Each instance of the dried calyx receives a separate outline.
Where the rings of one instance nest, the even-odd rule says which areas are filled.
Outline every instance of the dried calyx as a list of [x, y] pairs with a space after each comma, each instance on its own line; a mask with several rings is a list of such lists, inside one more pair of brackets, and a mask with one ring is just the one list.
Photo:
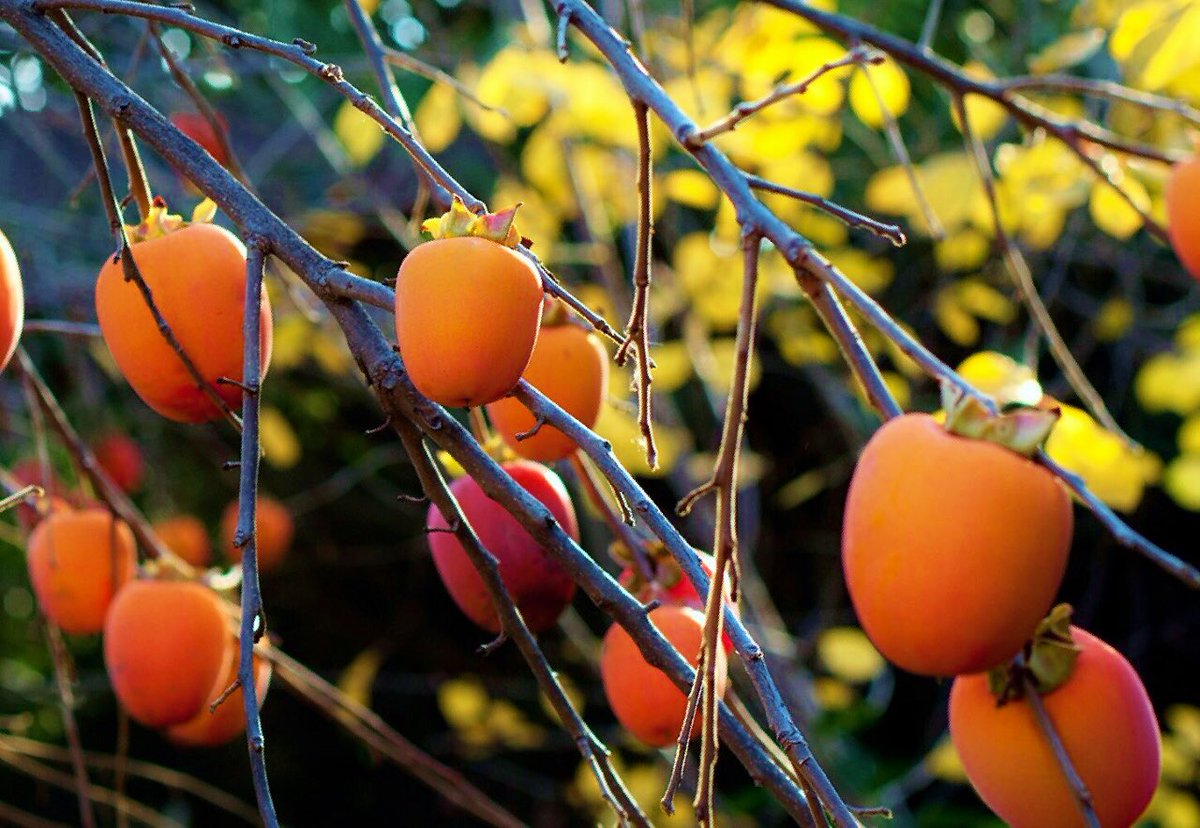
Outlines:
[[478, 215], [471, 212], [459, 197], [454, 195], [450, 209], [440, 217], [426, 220], [422, 225], [422, 233], [431, 240], [461, 237], [475, 237], [487, 239], [511, 248], [516, 248], [522, 240], [514, 225], [516, 211], [521, 203], [497, 212]]
[[190, 221], [185, 221], [181, 215], [170, 213], [166, 201], [160, 196], [156, 196], [148, 213], [138, 225], [126, 225], [125, 230], [130, 243], [138, 243], [162, 237], [192, 224], [212, 222], [218, 206], [211, 199], [205, 198], [194, 209]]
[[991, 442], [1028, 457], [1036, 453], [1048, 437], [1061, 414], [1060, 409], [1034, 407], [1016, 403], [1004, 406], [998, 413], [991, 410], [983, 399], [964, 392], [961, 388], [944, 382], [941, 389], [946, 430], [959, 436]]
[[992, 669], [988, 674], [989, 689], [996, 698], [998, 706], [1023, 698], [1026, 690], [1026, 678], [1039, 695], [1046, 695], [1067, 682], [1072, 675], [1080, 650], [1071, 637], [1070, 624], [1073, 608], [1066, 603], [1055, 606], [1040, 624], [1021, 655], [1010, 663]]

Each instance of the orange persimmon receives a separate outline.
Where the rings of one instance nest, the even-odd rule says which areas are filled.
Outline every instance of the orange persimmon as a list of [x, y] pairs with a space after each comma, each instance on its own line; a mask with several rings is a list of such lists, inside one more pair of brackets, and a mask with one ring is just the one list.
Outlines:
[[[1073, 766], [1090, 793], [1102, 828], [1129, 828], [1145, 810], [1158, 783], [1161, 766], [1160, 736], [1153, 708], [1140, 678], [1122, 655], [1107, 644], [1075, 626], [1069, 632], [1080, 652], [1068, 679], [1041, 699]], [[998, 705], [984, 674], [956, 677], [951, 690], [949, 708], [951, 738], [971, 783], [987, 805], [1013, 828], [1070, 828], [1085, 825], [1077, 801], [1028, 702], [1021, 698]]]
[[0, 230], [0, 372], [6, 367], [16, 348], [22, 330], [24, 319], [24, 303], [23, 286], [16, 256], [4, 233]]
[[[576, 325], [567, 323], [556, 325], [542, 325], [530, 360], [522, 375], [524, 379], [589, 428], [595, 425], [608, 381], [608, 356], [596, 335]], [[546, 462], [561, 460], [576, 450], [576, 443], [556, 427], [544, 424], [532, 435], [520, 440], [516, 435], [534, 428], [536, 420], [522, 402], [512, 398], [504, 398], [489, 404], [487, 410], [493, 426], [515, 453], [528, 459]]]
[[45, 615], [67, 633], [88, 634], [100, 632], [113, 597], [133, 576], [136, 564], [135, 542], [130, 528], [104, 508], [90, 508], [77, 511], [60, 507], [38, 523], [29, 539], [27, 563], [34, 592]]
[[907, 414], [885, 423], [868, 442], [853, 474], [845, 509], [842, 548], [843, 567], [850, 595], [862, 626], [881, 653], [900, 667], [915, 673], [944, 676], [983, 671], [1012, 657], [1021, 649], [1053, 602], [1064, 572], [1073, 526], [1072, 506], [1067, 492], [1050, 473], [1022, 455], [994, 443], [956, 436], [926, 414]]
[[[256, 501], [256, 544], [259, 572], [270, 572], [282, 564], [290, 548], [294, 535], [294, 523], [290, 510], [280, 501], [260, 493]], [[238, 500], [233, 500], [224, 510], [221, 520], [221, 536], [223, 548], [232, 561], [241, 561], [243, 551], [234, 545], [238, 519]]]
[[1200, 279], [1200, 180], [1200, 153], [1174, 164], [1166, 186], [1165, 194], [1168, 222], [1168, 235], [1175, 253], [1193, 278]]
[[[604, 692], [617, 719], [636, 738], [653, 747], [666, 747], [678, 738], [686, 710], [687, 696], [660, 670], [646, 662], [632, 637], [619, 624], [613, 624], [604, 636], [600, 658], [600, 670]], [[675, 605], [664, 605], [650, 611], [648, 619], [694, 667], [697, 663], [703, 638], [704, 615], [693, 608]], [[724, 649], [716, 650], [717, 697], [723, 696], [727, 681], [727, 665]], [[691, 734], [692, 739], [700, 733], [701, 719], [697, 716]]]
[[531, 262], [513, 249], [512, 211], [474, 217], [456, 197], [452, 210], [426, 227], [440, 237], [416, 246], [402, 261], [396, 278], [395, 319], [399, 351], [409, 377], [420, 392], [439, 404], [454, 407], [475, 407], [499, 399], [514, 387], [530, 360], [540, 327], [543, 295], [541, 278]]
[[[228, 231], [212, 224], [194, 223], [133, 244], [132, 254], [158, 308], [183, 350], [224, 402], [237, 411], [241, 404], [242, 390], [235, 385], [216, 383], [221, 376], [242, 382], [244, 298], [246, 282], [246, 257], [244, 245]], [[217, 406], [201, 391], [181, 359], [159, 329], [136, 282], [126, 280], [121, 262], [111, 256], [101, 269], [96, 285], [96, 308], [102, 334], [120, 370], [137, 394], [156, 412], [178, 422], [204, 422], [222, 416]], [[266, 373], [271, 357], [272, 321], [270, 306], [264, 287], [260, 333], [262, 374]]]
[[[655, 572], [655, 580], [648, 583], [633, 564], [624, 567], [618, 577], [618, 582], [644, 603], [658, 599], [661, 603], [692, 607], [702, 612], [705, 608], [705, 599], [701, 597], [696, 587], [681, 570], [678, 564], [664, 551], [664, 557], [649, 561]], [[712, 555], [697, 550], [696, 555], [705, 574], [711, 579], [715, 570], [715, 559]], [[732, 590], [731, 578], [727, 576], [724, 582], [724, 588], [726, 603], [732, 613], [740, 618], [739, 604], [731, 602]], [[733, 641], [726, 631], [722, 637], [722, 644], [727, 654], [733, 650]]]
[[93, 453], [106, 474], [124, 491], [129, 493], [138, 489], [142, 483], [145, 467], [143, 456], [137, 443], [124, 434], [114, 432], [106, 435], [95, 444]]
[[[240, 687], [223, 700], [214, 712], [210, 710], [211, 703], [236, 681], [238, 673], [240, 647], [234, 644], [233, 655], [228, 672], [224, 674], [210, 692], [210, 699], [194, 718], [182, 724], [168, 727], [165, 732], [167, 738], [179, 745], [189, 747], [213, 747], [227, 743], [246, 729], [243, 691]], [[252, 659], [256, 699], [261, 707], [268, 690], [272, 672], [271, 662], [256, 653]]]
[[196, 567], [206, 567], [211, 563], [212, 557], [211, 541], [207, 529], [199, 519], [192, 515], [182, 514], [160, 520], [152, 524], [153, 530], [168, 548], [186, 562]]
[[132, 718], [147, 727], [164, 727], [185, 723], [195, 718], [209, 701], [214, 687], [227, 673], [235, 649], [219, 599], [211, 590], [192, 581], [138, 580], [127, 584], [112, 602], [104, 626], [104, 661], [117, 698]]

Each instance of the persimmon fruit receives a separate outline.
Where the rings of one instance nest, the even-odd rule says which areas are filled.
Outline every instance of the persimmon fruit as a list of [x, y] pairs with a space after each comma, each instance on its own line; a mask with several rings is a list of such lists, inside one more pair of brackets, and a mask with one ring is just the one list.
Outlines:
[[407, 372], [419, 391], [435, 402], [452, 407], [474, 407], [492, 402], [511, 392], [529, 363], [540, 328], [543, 295], [541, 279], [533, 265], [515, 250], [491, 239], [473, 236], [456, 236], [436, 239], [418, 245], [404, 259], [397, 274], [395, 312], [398, 347]]
[[1193, 278], [1200, 279], [1200, 200], [1196, 197], [1200, 189], [1200, 153], [1174, 164], [1166, 186], [1165, 195], [1168, 223], [1168, 235], [1175, 253]]
[[[286, 559], [294, 537], [294, 520], [290, 510], [279, 500], [260, 493], [256, 500], [256, 546], [259, 572], [270, 572], [278, 568]], [[242, 549], [234, 545], [238, 516], [238, 502], [235, 498], [224, 510], [221, 520], [221, 536], [223, 548], [232, 561], [242, 560]]]
[[6, 236], [0, 230], [0, 372], [6, 367], [14, 353], [23, 328], [24, 316], [24, 299], [23, 286], [16, 256]]
[[157, 521], [152, 524], [153, 531], [168, 548], [186, 562], [195, 567], [206, 567], [212, 562], [212, 548], [209, 534], [203, 522], [193, 515], [181, 514]]
[[[1125, 658], [1106, 643], [1077, 627], [1071, 627], [1071, 636], [1080, 651], [1068, 680], [1042, 697], [1043, 704], [1074, 767], [1090, 793], [1102, 828], [1129, 828], [1145, 810], [1158, 783], [1161, 766], [1160, 736], [1153, 708], [1141, 680]], [[998, 706], [985, 673], [956, 677], [951, 690], [949, 703], [950, 735], [972, 785], [989, 807], [1013, 828], [1068, 828], [1085, 825], [1077, 801], [1026, 699], [1011, 700]]]
[[[619, 624], [613, 624], [604, 636], [599, 663], [604, 692], [617, 719], [636, 738], [653, 747], [667, 747], [678, 738], [686, 711], [687, 697], [665, 674], [645, 660], [633, 639]], [[697, 663], [703, 639], [703, 614], [690, 606], [664, 605], [650, 611], [648, 619], [694, 667]], [[723, 696], [727, 681], [727, 664], [724, 649], [716, 649], [716, 690], [718, 696]], [[701, 721], [697, 716], [691, 732], [692, 739], [700, 733]]]
[[[209, 120], [197, 112], [180, 111], [171, 115], [169, 121], [181, 132], [196, 142], [216, 160], [223, 166], [228, 166], [229, 159], [224, 150], [217, 134]], [[223, 115], [217, 112], [217, 120], [221, 127], [228, 133], [228, 124]]]
[[[229, 669], [211, 689], [208, 700], [194, 718], [184, 723], [166, 728], [165, 734], [169, 740], [184, 747], [215, 747], [227, 743], [244, 731], [246, 727], [243, 692], [240, 687], [232, 693], [213, 711], [209, 705], [237, 680], [240, 648], [235, 645]], [[252, 658], [255, 692], [260, 708], [268, 691], [272, 670], [270, 662], [256, 653]]]
[[[529, 362], [522, 375], [524, 379], [589, 428], [593, 427], [599, 415], [608, 380], [608, 358], [604, 348], [595, 335], [576, 324], [542, 325]], [[487, 405], [487, 411], [493, 426], [515, 453], [522, 457], [543, 462], [552, 462], [566, 458], [576, 450], [576, 443], [556, 428], [545, 423], [530, 436], [518, 440], [517, 435], [535, 427], [536, 419], [523, 403], [513, 398], [503, 398]]]
[[[242, 383], [244, 297], [246, 282], [246, 251], [241, 242], [225, 229], [206, 223], [194, 223], [133, 244], [131, 251], [155, 304], [188, 357], [224, 402], [235, 410], [240, 407], [242, 391], [238, 386], [216, 382], [221, 376]], [[121, 263], [111, 256], [100, 270], [95, 293], [97, 313], [103, 337], [119, 369], [136, 393], [156, 412], [174, 421], [194, 423], [218, 419], [222, 413], [197, 385], [185, 365], [158, 328], [137, 284], [126, 280]], [[266, 373], [271, 357], [272, 319], [269, 301], [263, 288], [260, 337], [262, 373]]]
[[983, 671], [1010, 658], [1021, 649], [1051, 605], [1063, 577], [1073, 526], [1072, 504], [1065, 490], [1051, 474], [1024, 456], [994, 443], [953, 435], [927, 414], [907, 414], [886, 422], [868, 442], [853, 473], [845, 508], [842, 548], [843, 567], [852, 602], [865, 631], [882, 654], [902, 668], [921, 675], [946, 676]]
[[140, 488], [145, 473], [145, 464], [141, 450], [135, 441], [123, 434], [114, 432], [106, 435], [95, 444], [93, 452], [97, 460], [105, 472], [124, 492], [131, 493]]
[[[666, 560], [652, 561], [657, 571], [655, 583], [646, 583], [633, 565], [626, 566], [618, 576], [618, 582], [630, 590], [643, 603], [656, 599], [663, 603], [690, 607], [704, 612], [705, 600], [692, 583], [668, 554]], [[705, 573], [711, 579], [715, 570], [715, 558], [707, 553], [698, 550], [696, 554]], [[738, 605], [731, 601], [732, 584], [728, 576], [724, 583], [726, 604], [734, 614], [740, 616]], [[726, 631], [722, 637], [722, 644], [727, 654], [733, 650], [732, 640]]]
[[104, 659], [109, 677], [120, 703], [133, 719], [148, 727], [160, 728], [192, 721], [210, 699], [214, 687], [227, 673], [235, 649], [219, 599], [207, 588], [191, 581], [137, 580], [126, 585], [111, 604], [104, 626]]
[[[537, 633], [551, 627], [574, 596], [576, 585], [555, 559], [548, 555], [537, 542], [504, 507], [486, 495], [477, 482], [469, 476], [463, 476], [450, 483], [450, 489], [483, 545], [499, 562], [500, 576], [530, 629]], [[491, 632], [500, 632], [500, 621], [485, 585], [457, 538], [448, 531], [450, 525], [435, 505], [431, 506], [427, 516], [428, 538], [437, 571], [455, 603], [475, 624]], [[566, 489], [560, 478], [545, 466], [525, 460], [503, 463], [503, 469], [514, 481], [547, 507], [564, 531], [575, 539], [579, 538], [577, 519]]]
[[38, 523], [29, 539], [27, 561], [34, 592], [45, 615], [67, 633], [92, 634], [102, 630], [107, 612], [115, 594], [133, 577], [136, 564], [135, 542], [130, 528], [105, 509], [91, 508], [77, 511], [59, 508]]

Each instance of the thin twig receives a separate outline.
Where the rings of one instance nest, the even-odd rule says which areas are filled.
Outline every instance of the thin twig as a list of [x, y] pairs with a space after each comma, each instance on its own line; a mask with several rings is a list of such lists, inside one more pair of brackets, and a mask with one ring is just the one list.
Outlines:
[[1200, 111], [1181, 100], [1131, 88], [1111, 81], [1058, 74], [1012, 76], [1001, 82], [1002, 87], [1011, 91], [1035, 91], [1064, 92], [1104, 98], [1130, 103], [1146, 108], [1173, 113], [1195, 125], [1200, 126]]
[[449, 73], [409, 54], [384, 47], [383, 56], [387, 63], [401, 68], [432, 81], [443, 83], [452, 88], [465, 100], [485, 111], [495, 113], [511, 119], [511, 116], [506, 109], [488, 103], [479, 98], [471, 89]]
[[23, 325], [23, 331], [27, 333], [50, 333], [60, 335], [95, 338], [102, 336], [99, 326], [92, 323], [83, 323], [60, 320], [26, 320]]
[[752, 174], [746, 174], [746, 180], [753, 189], [783, 195], [811, 205], [833, 216], [851, 227], [865, 229], [888, 240], [897, 248], [907, 243], [907, 236], [899, 225], [886, 223], [864, 215], [816, 194], [784, 186]]

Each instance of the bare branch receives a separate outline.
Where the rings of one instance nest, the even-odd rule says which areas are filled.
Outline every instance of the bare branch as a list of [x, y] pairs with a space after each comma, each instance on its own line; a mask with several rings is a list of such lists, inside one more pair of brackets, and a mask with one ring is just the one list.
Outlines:
[[899, 225], [885, 223], [857, 212], [816, 194], [784, 186], [752, 174], [746, 174], [747, 181], [753, 189], [787, 196], [816, 207], [840, 220], [851, 227], [865, 229], [888, 240], [896, 247], [900, 247], [907, 243], [907, 236]]

